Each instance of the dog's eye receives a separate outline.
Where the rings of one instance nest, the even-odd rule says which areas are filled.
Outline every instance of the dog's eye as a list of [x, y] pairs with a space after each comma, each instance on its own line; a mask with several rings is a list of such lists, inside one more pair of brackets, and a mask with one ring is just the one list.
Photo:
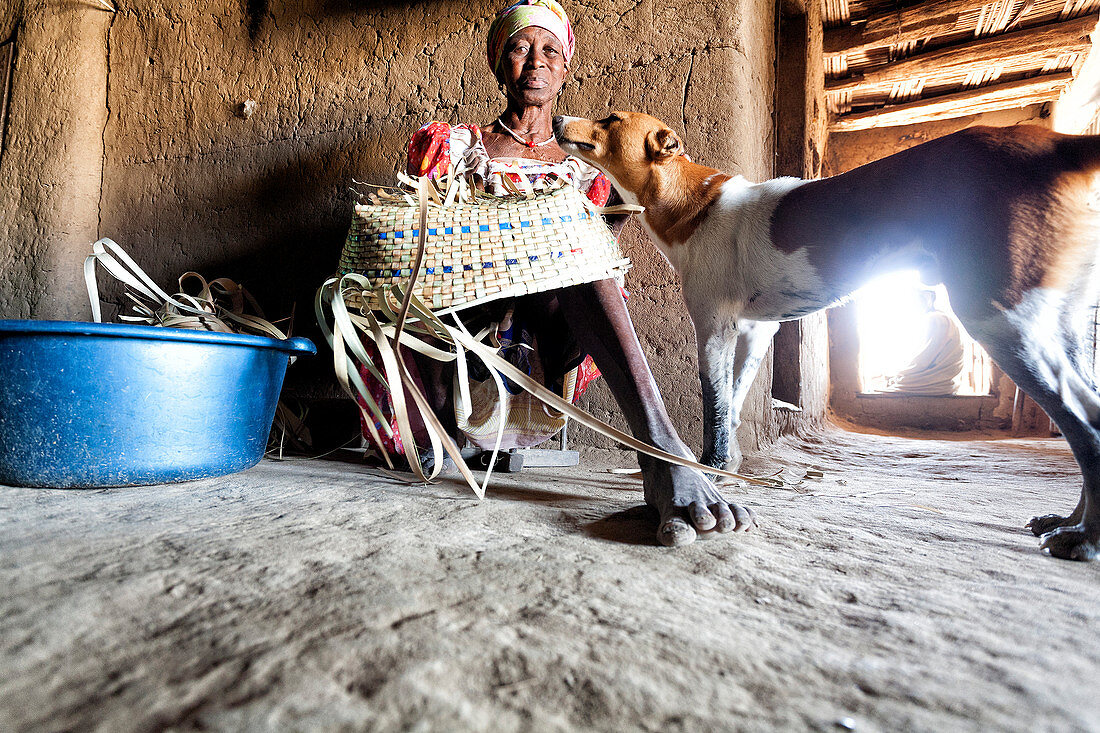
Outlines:
[[605, 126], [612, 124], [612, 123], [620, 121], [621, 118], [617, 115], [613, 114], [601, 120], [600, 120], [598, 124]]

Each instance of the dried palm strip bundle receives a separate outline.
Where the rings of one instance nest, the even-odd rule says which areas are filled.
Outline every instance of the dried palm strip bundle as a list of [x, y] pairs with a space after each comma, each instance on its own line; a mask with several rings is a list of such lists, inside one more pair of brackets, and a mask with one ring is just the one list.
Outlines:
[[[387, 192], [356, 208], [356, 217], [368, 222], [382, 219], [391, 212], [373, 212], [370, 207], [401, 208], [402, 225], [416, 243], [407, 254], [389, 246], [379, 256], [400, 258], [401, 266], [384, 267], [384, 261], [357, 254], [365, 232], [352, 227], [353, 254], [342, 257], [341, 270], [354, 269], [358, 261], [379, 262], [382, 266], [367, 268], [367, 273], [342, 271], [322, 284], [315, 297], [315, 312], [324, 337], [332, 348], [337, 379], [351, 398], [358, 398], [369, 431], [388, 466], [394, 468], [374, 423], [391, 436], [389, 423], [359, 375], [360, 364], [388, 390], [409, 465], [417, 481], [432, 481], [442, 468], [444, 452], [451, 457], [475, 495], [483, 499], [502, 438], [506, 415], [501, 413], [493, 455], [480, 486], [410, 374], [401, 345], [441, 361], [456, 362], [458, 399], [469, 405], [467, 357], [472, 356], [484, 362], [499, 392], [498, 410], [507, 410], [502, 376], [508, 379], [553, 409], [630, 448], [664, 461], [768, 487], [773, 483], [707, 466], [649, 445], [601, 421], [561, 398], [498, 355], [495, 323], [475, 335], [464, 326], [455, 311], [490, 299], [551, 289], [607, 277], [625, 267], [610, 231], [584, 197], [570, 186], [551, 192], [594, 216], [581, 218], [567, 212], [540, 224], [549, 227], [524, 246], [546, 247], [564, 257], [565, 247], [575, 248], [577, 233], [569, 225], [577, 221], [598, 224], [600, 228], [591, 230], [612, 245], [601, 266], [586, 264], [582, 274], [570, 276], [563, 267], [551, 275], [519, 278], [519, 289], [502, 288], [493, 294], [437, 278], [428, 282], [442, 284], [439, 290], [418, 287], [428, 257], [446, 258], [454, 232], [492, 234], [512, 228], [499, 226], [508, 207], [522, 209], [517, 221], [533, 224], [529, 204], [547, 195], [520, 191], [520, 195], [503, 199], [473, 192], [458, 173], [445, 182], [445, 195], [428, 178], [402, 179], [408, 189], [395, 194]], [[411, 426], [405, 393], [409, 394], [425, 425], [435, 462], [430, 474], [424, 472]], [[490, 197], [485, 216], [498, 227], [482, 224], [482, 212], [468, 207], [449, 212], [448, 207]], [[363, 344], [364, 337], [377, 348], [379, 364], [372, 359]], [[443, 214], [458, 216], [457, 223], [439, 225]], [[491, 246], [472, 257], [499, 256]], [[618, 207], [607, 212], [637, 211], [638, 207]], [[454, 264], [448, 272], [436, 272], [431, 275], [455, 275]], [[449, 313], [453, 326], [441, 319]], [[439, 237], [430, 248], [429, 236]], [[391, 240], [377, 236], [372, 242]], [[428, 216], [437, 216], [432, 227]]]
[[[111, 239], [103, 238], [92, 244], [92, 254], [85, 259], [84, 274], [95, 323], [103, 322], [95, 265], [99, 264], [127, 288], [124, 294], [131, 302], [131, 309], [137, 315], [119, 315], [119, 321], [193, 330], [204, 330], [228, 333], [245, 333], [285, 340], [289, 336], [265, 318], [259, 305], [247, 290], [227, 277], [208, 281], [196, 272], [185, 272], [179, 279], [180, 292], [170, 295], [159, 287], [125, 251]], [[197, 283], [196, 294], [187, 293], [185, 283]]]

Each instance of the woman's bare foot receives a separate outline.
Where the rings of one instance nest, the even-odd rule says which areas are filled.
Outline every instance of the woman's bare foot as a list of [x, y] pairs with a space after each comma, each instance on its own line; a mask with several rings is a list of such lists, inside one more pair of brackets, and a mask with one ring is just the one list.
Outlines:
[[689, 544], [700, 538], [733, 532], [749, 531], [756, 526], [755, 516], [749, 508], [727, 501], [712, 482], [700, 471], [670, 464], [644, 456], [640, 460], [646, 502], [658, 512], [659, 518], [657, 538], [662, 545], [673, 547]]

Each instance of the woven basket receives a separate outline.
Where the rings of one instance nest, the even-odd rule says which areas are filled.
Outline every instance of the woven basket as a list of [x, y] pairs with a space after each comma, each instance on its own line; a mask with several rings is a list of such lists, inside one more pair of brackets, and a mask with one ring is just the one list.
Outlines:
[[[455, 310], [501, 298], [518, 296], [608, 278], [625, 273], [631, 267], [601, 215], [590, 209], [586, 198], [574, 186], [563, 186], [553, 191], [526, 197], [476, 197], [472, 203], [432, 204], [428, 206], [426, 247], [423, 265], [414, 292], [436, 312]], [[366, 277], [374, 288], [408, 281], [416, 255], [419, 232], [419, 205], [402, 199], [356, 205], [337, 274], [355, 273]], [[374, 309], [378, 304], [369, 302], [361, 305]]]

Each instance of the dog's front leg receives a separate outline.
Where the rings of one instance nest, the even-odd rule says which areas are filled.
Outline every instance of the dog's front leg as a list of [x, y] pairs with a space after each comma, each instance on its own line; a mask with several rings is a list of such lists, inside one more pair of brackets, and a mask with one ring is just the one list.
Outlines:
[[[691, 459], [693, 453], [680, 438], [667, 412], [637, 337], [617, 284], [610, 279], [555, 291], [581, 347], [592, 356], [605, 378], [635, 437], [670, 452]], [[748, 530], [754, 526], [752, 511], [726, 499], [702, 471], [670, 464], [639, 453], [646, 503], [655, 509], [659, 518], [658, 539], [663, 544], [673, 546], [693, 542], [697, 536]]]
[[[736, 336], [732, 327], [725, 329], [713, 322], [695, 320], [698, 353], [699, 373], [702, 393], [703, 421], [703, 452], [699, 462], [719, 469], [731, 462], [731, 451], [730, 397], [732, 393], [732, 370], [734, 345]], [[739, 459], [740, 452], [734, 439], [733, 444]]]
[[736, 438], [736, 432], [741, 423], [740, 415], [743, 405], [763, 359], [779, 326], [777, 322], [740, 320], [725, 329], [711, 329], [711, 336], [705, 340], [699, 339], [700, 373], [704, 404], [704, 450], [701, 463], [736, 472], [742, 461], [742, 454]]

